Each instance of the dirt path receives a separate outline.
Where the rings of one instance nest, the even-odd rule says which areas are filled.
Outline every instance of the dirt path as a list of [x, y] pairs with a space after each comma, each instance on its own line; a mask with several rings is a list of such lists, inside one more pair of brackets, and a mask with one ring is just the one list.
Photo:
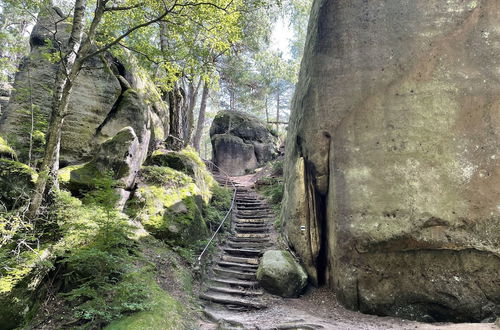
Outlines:
[[[246, 311], [231, 311], [216, 305], [206, 307], [206, 314], [210, 322], [199, 322], [199, 329], [232, 329], [237, 328], [242, 329], [333, 329], [345, 330], [372, 329], [425, 329], [431, 330], [435, 329], [452, 330], [473, 330], [500, 329], [492, 323], [478, 324], [467, 323], [457, 324], [449, 324], [440, 323], [428, 324], [391, 317], [383, 317], [364, 314], [348, 310], [341, 306], [332, 292], [325, 288], [309, 288], [305, 294], [297, 299], [286, 299], [266, 294], [262, 298], [267, 306], [266, 309]], [[256, 174], [230, 178], [240, 186], [252, 187], [256, 180]]]

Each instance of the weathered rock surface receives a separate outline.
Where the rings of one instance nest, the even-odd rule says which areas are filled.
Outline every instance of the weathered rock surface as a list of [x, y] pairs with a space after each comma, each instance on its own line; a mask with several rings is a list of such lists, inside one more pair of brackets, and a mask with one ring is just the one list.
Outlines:
[[[162, 151], [155, 152], [146, 163], [151, 165], [141, 167], [139, 174], [139, 179], [133, 198], [126, 204], [126, 212], [139, 221], [156, 238], [161, 239], [174, 246], [189, 246], [208, 236], [208, 228], [202, 213], [203, 206], [211, 200], [211, 190], [216, 183], [197, 154], [190, 149], [166, 153]], [[166, 164], [176, 167], [180, 159], [190, 166], [177, 169], [170, 167]]]
[[277, 139], [261, 120], [251, 115], [242, 112], [232, 111], [220, 111], [215, 118], [211, 126], [210, 133], [213, 150], [213, 158], [215, 163], [230, 175], [244, 175], [245, 171], [254, 169], [275, 158], [277, 154]]
[[131, 127], [126, 127], [121, 130], [111, 139], [101, 144], [96, 154], [92, 160], [86, 164], [66, 167], [60, 171], [60, 179], [69, 190], [75, 193], [84, 192], [95, 187], [96, 182], [106, 177], [109, 177], [119, 182], [119, 193], [121, 197], [118, 203], [121, 209], [130, 195], [130, 191], [133, 187], [139, 171], [147, 155], [147, 148], [142, 148], [141, 142]]
[[0, 116], [5, 109], [9, 101], [10, 96], [12, 88], [13, 87], [8, 84], [4, 83], [1, 83], [0, 86]]
[[257, 271], [257, 279], [263, 288], [272, 293], [284, 297], [298, 297], [303, 291], [307, 284], [307, 275], [301, 266], [294, 259], [290, 252], [282, 250], [270, 250], [265, 252], [260, 261], [259, 267]]
[[500, 313], [500, 170], [500, 58], [500, 2], [493, 0], [471, 1], [445, 1], [433, 0], [405, 2], [391, 0], [375, 1], [316, 0], [313, 6], [307, 41], [287, 139], [285, 200], [283, 209], [284, 229], [292, 246], [301, 258], [313, 282], [329, 284], [346, 306], [366, 312], [426, 320], [479, 321]]
[[[77, 163], [90, 160], [97, 150], [100, 143], [114, 136], [123, 128], [129, 126], [133, 128], [141, 143], [141, 149], [154, 148], [158, 140], [163, 140], [168, 134], [168, 108], [162, 101], [152, 82], [144, 78], [143, 74], [138, 73], [132, 56], [128, 59], [129, 63], [122, 63], [108, 53], [89, 59], [76, 80], [69, 102], [69, 114], [65, 119], [62, 133], [61, 148], [61, 165]], [[34, 128], [44, 134], [50, 114], [52, 88], [58, 65], [48, 61], [44, 55], [47, 51], [47, 39], [51, 39], [55, 30], [55, 22], [61, 20], [60, 11], [53, 9], [40, 12], [38, 21], [33, 30], [30, 38], [31, 50], [30, 55], [23, 60], [15, 79], [14, 90], [7, 107], [0, 120], [0, 131], [3, 137], [8, 139], [19, 154], [20, 160], [25, 160], [27, 156], [31, 124], [31, 111], [35, 115]], [[68, 22], [63, 21], [57, 24], [57, 33], [55, 38], [63, 44], [67, 40], [71, 26]]]

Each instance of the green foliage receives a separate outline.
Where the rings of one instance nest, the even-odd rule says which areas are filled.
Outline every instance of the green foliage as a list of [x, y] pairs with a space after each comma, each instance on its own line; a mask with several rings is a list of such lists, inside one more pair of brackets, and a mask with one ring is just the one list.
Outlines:
[[30, 194], [36, 180], [36, 173], [28, 166], [22, 163], [8, 159], [0, 158], [0, 211], [13, 209], [24, 205]]
[[53, 215], [60, 225], [64, 239], [58, 245], [56, 250], [61, 259], [58, 266], [63, 270], [64, 290], [63, 297], [68, 303], [68, 307], [73, 310], [73, 317], [84, 322], [90, 322], [95, 326], [101, 326], [127, 313], [144, 310], [151, 307], [148, 300], [150, 294], [141, 283], [131, 279], [138, 258], [130, 253], [135, 247], [134, 241], [129, 238], [132, 234], [132, 228], [126, 219], [114, 208], [119, 196], [114, 189], [115, 183], [109, 176], [96, 183], [96, 188], [84, 197], [84, 203], [72, 197], [66, 192], [59, 193], [55, 201]]
[[[232, 194], [231, 190], [217, 185], [212, 188], [212, 198], [209, 204], [206, 205], [203, 209], [203, 215], [208, 226], [210, 230], [214, 231], [219, 225], [222, 220], [228, 211], [231, 205], [232, 198]], [[230, 221], [227, 220], [225, 224], [223, 229], [226, 230], [228, 229]]]

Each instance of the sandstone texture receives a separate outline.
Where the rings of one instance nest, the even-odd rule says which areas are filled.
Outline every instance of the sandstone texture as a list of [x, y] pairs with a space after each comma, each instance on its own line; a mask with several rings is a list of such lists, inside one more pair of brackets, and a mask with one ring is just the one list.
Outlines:
[[[99, 144], [115, 135], [126, 126], [132, 127], [140, 142], [141, 148], [147, 151], [168, 135], [168, 107], [162, 100], [153, 83], [139, 72], [132, 56], [121, 61], [106, 53], [89, 59], [75, 81], [69, 104], [69, 114], [65, 119], [62, 133], [61, 148], [61, 166], [90, 160], [98, 149]], [[43, 151], [44, 136], [50, 117], [53, 84], [58, 66], [48, 59], [49, 55], [57, 52], [49, 45], [65, 44], [69, 35], [71, 24], [61, 19], [60, 11], [53, 8], [41, 12], [30, 37], [31, 52], [22, 62], [16, 75], [12, 94], [7, 106], [1, 105], [0, 134], [7, 139], [23, 161], [28, 160], [30, 135], [32, 127], [40, 145], [38, 152], [32, 151], [32, 157], [41, 158]]]
[[215, 117], [210, 130], [214, 163], [230, 175], [244, 175], [246, 171], [254, 169], [273, 159], [277, 156], [277, 137], [266, 127], [264, 122], [249, 114], [235, 111], [221, 111]]
[[455, 321], [477, 321], [494, 319], [500, 312], [500, 139], [500, 2], [493, 0], [462, 1], [316, 0], [313, 5], [304, 57], [294, 100], [286, 146], [285, 191], [283, 213], [284, 229], [292, 248], [298, 253], [313, 283], [329, 285], [345, 305], [363, 312], [399, 316], [418, 320]]
[[262, 287], [271, 293], [284, 297], [298, 297], [303, 291], [307, 284], [307, 275], [301, 265], [297, 263], [290, 252], [282, 250], [270, 250], [265, 252], [260, 261], [259, 267], [256, 275], [258, 280]]

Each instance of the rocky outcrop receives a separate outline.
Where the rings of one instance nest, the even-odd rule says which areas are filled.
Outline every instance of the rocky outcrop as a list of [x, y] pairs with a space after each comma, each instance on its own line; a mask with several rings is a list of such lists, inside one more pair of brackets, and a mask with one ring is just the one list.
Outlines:
[[[210, 200], [212, 196], [212, 189], [216, 183], [204, 164], [196, 153], [189, 148], [178, 152], [169, 152], [157, 151], [146, 161], [147, 165], [142, 167], [139, 173], [137, 187], [131, 200], [127, 203], [125, 211], [134, 219], [140, 221], [144, 228], [157, 238], [165, 241], [173, 246], [191, 246], [199, 240], [207, 237], [209, 232], [203, 213], [203, 208]], [[179, 166], [181, 160], [185, 166]]]
[[12, 88], [13, 87], [8, 84], [4, 83], [0, 83], [0, 116], [5, 109], [9, 101], [10, 96]]
[[272, 293], [284, 297], [298, 297], [303, 291], [307, 284], [307, 275], [303, 269], [294, 259], [290, 252], [282, 250], [270, 250], [265, 252], [260, 261], [259, 267], [256, 275], [259, 282], [263, 288]]
[[355, 1], [316, 0], [313, 6], [305, 52], [295, 96], [286, 147], [286, 182], [283, 215], [285, 232], [292, 247], [301, 258], [313, 282], [328, 284], [347, 307], [365, 312], [425, 320], [479, 321], [500, 314], [500, 206], [499, 136], [500, 132], [500, 63], [497, 55], [500, 51], [500, 7], [496, 0], [464, 1], [414, 1], [403, 5], [398, 1]]
[[[73, 164], [92, 159], [100, 143], [114, 136], [122, 129], [128, 126], [132, 127], [140, 142], [140, 149], [151, 150], [168, 136], [168, 109], [152, 82], [145, 78], [144, 74], [140, 72], [132, 55], [121, 61], [106, 53], [88, 60], [76, 80], [69, 102], [69, 114], [65, 119], [62, 133], [61, 148], [61, 165]], [[27, 160], [31, 128], [40, 135], [42, 144], [50, 114], [53, 83], [58, 66], [47, 59], [54, 50], [48, 44], [57, 44], [54, 39], [64, 45], [69, 35], [70, 23], [62, 20], [60, 11], [54, 8], [41, 12], [30, 37], [31, 51], [28, 57], [24, 58], [15, 79], [14, 90], [7, 107], [0, 120], [0, 131], [3, 137], [7, 139], [16, 150], [21, 160]], [[55, 21], [62, 21], [57, 24], [57, 33], [54, 38], [56, 28]], [[35, 154], [35, 158], [41, 157], [41, 153]]]
[[241, 175], [245, 174], [247, 170], [252, 170], [275, 158], [277, 154], [277, 138], [265, 125], [262, 121], [255, 117], [246, 113], [233, 111], [220, 111], [213, 121], [210, 131], [212, 146], [214, 163], [231, 175]]

